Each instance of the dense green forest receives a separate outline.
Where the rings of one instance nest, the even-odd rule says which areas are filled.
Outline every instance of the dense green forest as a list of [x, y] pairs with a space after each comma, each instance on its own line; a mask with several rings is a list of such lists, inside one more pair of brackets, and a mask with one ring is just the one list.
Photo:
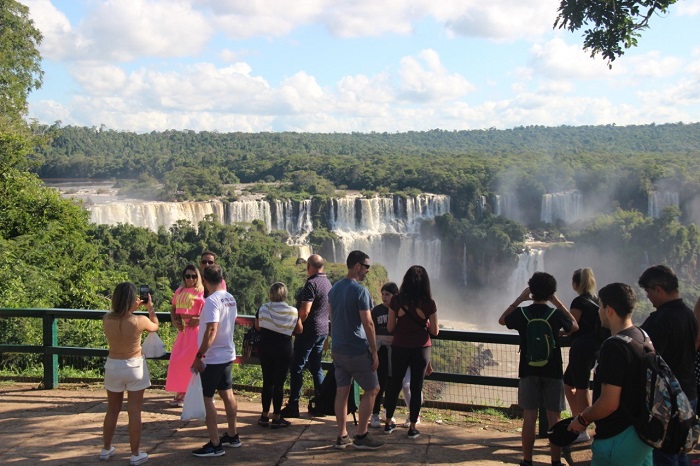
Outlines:
[[[226, 194], [223, 185], [240, 181], [246, 183], [284, 181], [288, 191], [305, 195], [331, 194], [334, 188], [381, 192], [420, 191], [445, 194], [452, 196], [452, 212], [458, 217], [474, 218], [478, 214], [476, 206], [479, 197], [508, 189], [537, 205], [543, 193], [577, 188], [585, 195], [605, 190], [623, 206], [643, 209], [647, 193], [657, 182], [670, 180], [688, 192], [700, 192], [700, 124], [676, 124], [665, 125], [561, 127], [522, 127], [506, 130], [442, 131], [395, 133], [312, 134], [306, 133], [233, 133], [170, 131], [139, 134], [105, 129], [55, 125], [34, 127], [36, 134], [52, 138], [50, 145], [38, 147], [30, 157], [40, 178], [92, 178], [125, 180], [138, 179], [146, 194], [164, 200], [203, 199]], [[152, 189], [156, 182], [163, 188], [156, 194]]]

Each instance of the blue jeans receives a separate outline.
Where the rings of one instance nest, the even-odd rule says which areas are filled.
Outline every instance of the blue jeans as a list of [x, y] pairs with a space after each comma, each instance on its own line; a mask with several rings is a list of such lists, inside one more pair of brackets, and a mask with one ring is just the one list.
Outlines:
[[[686, 454], [668, 454], [654, 448], [653, 455], [653, 460], [654, 466], [689, 466], [690, 462]], [[697, 412], [697, 399], [693, 400], [689, 400], [694, 410]]]
[[302, 372], [305, 367], [310, 371], [313, 379], [315, 393], [317, 394], [319, 390], [324, 378], [321, 365], [323, 348], [327, 335], [318, 336], [301, 334], [295, 336], [292, 359], [290, 366], [290, 404], [298, 404], [300, 399], [303, 382], [303, 376]]

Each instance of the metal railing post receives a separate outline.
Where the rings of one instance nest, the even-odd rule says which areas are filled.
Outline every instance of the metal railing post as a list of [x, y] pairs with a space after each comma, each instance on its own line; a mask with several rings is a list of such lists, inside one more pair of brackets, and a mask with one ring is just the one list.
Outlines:
[[43, 383], [44, 389], [52, 389], [57, 387], [59, 382], [58, 355], [51, 351], [52, 348], [58, 346], [58, 335], [56, 318], [52, 313], [48, 312], [42, 317], [43, 325], [43, 341], [44, 351], [43, 360], [44, 372]]

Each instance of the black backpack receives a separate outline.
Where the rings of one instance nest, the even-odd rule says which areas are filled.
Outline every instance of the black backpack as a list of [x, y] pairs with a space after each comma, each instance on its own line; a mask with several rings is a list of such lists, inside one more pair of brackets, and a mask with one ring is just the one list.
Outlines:
[[615, 337], [625, 341], [640, 360], [643, 371], [641, 383], [643, 387], [643, 400], [639, 416], [635, 421], [635, 429], [640, 438], [647, 444], [668, 454], [675, 454], [691, 451], [697, 442], [700, 431], [693, 408], [675, 376], [663, 358], [655, 352], [646, 333], [642, 330], [645, 339], [643, 344], [623, 335], [615, 335]]
[[[311, 415], [315, 417], [323, 417], [327, 415], [335, 415], [335, 399], [337, 388], [334, 372], [334, 366], [331, 366], [328, 370], [322, 383], [318, 394], [312, 398], [309, 402], [308, 410]], [[357, 425], [356, 413], [358, 409], [359, 399], [359, 386], [353, 380], [348, 399], [348, 414], [352, 414], [353, 418], [354, 424]]]

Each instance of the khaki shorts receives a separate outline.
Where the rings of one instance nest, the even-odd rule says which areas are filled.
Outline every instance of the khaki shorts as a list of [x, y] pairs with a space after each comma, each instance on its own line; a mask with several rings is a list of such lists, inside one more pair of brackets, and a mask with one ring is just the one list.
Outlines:
[[113, 392], [136, 391], [143, 390], [151, 386], [150, 377], [147, 364], [143, 357], [126, 359], [117, 359], [107, 358], [105, 365], [105, 378], [104, 382], [106, 390]]

